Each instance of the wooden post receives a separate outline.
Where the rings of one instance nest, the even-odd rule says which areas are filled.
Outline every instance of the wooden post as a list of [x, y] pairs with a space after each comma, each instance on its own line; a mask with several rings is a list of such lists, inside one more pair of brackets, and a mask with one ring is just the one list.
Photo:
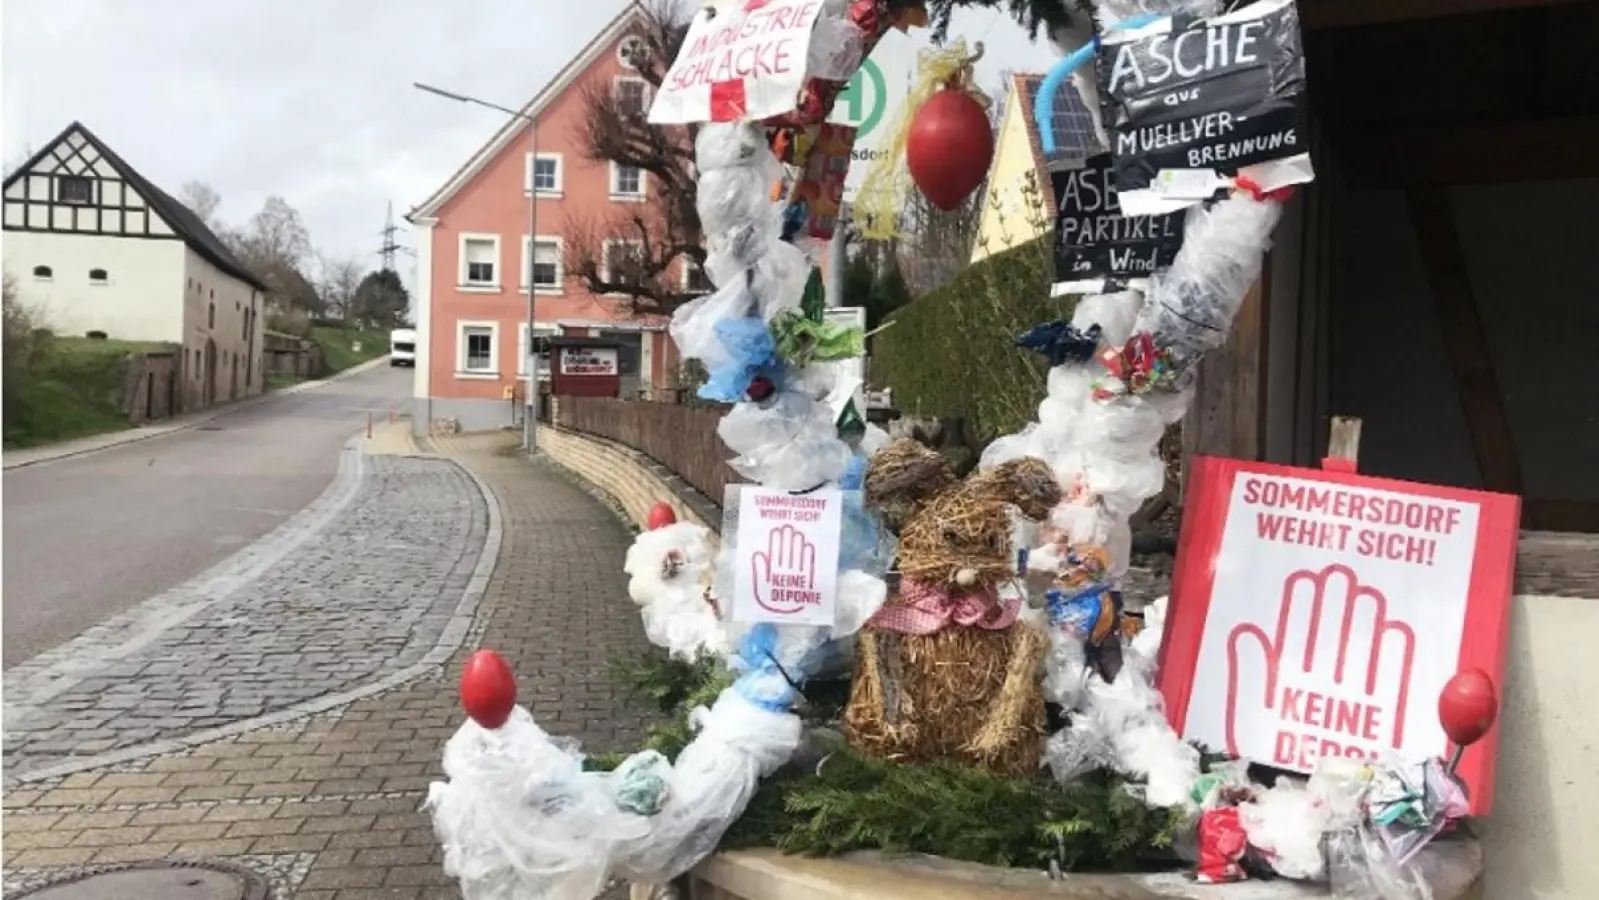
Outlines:
[[1362, 420], [1356, 417], [1333, 416], [1330, 423], [1327, 457], [1323, 461], [1323, 469], [1353, 473], [1357, 467]]

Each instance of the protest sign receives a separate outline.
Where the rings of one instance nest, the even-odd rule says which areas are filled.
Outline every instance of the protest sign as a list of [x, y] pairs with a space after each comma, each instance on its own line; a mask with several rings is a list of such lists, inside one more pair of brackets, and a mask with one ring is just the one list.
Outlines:
[[738, 519], [735, 534], [733, 620], [746, 623], [769, 622], [829, 626], [834, 623], [842, 523], [843, 494], [836, 490], [821, 490], [800, 494], [751, 485], [737, 487]]
[[822, 0], [768, 0], [764, 2], [732, 5], [715, 15], [713, 9], [703, 7], [693, 20], [677, 56], [659, 88], [648, 116], [652, 124], [677, 124], [758, 120], [794, 111], [805, 82], [813, 28], [824, 5]]
[[[1183, 737], [1248, 760], [1307, 773], [1323, 755], [1415, 761], [1447, 755], [1451, 748], [1438, 717], [1438, 697], [1455, 672], [1478, 666], [1502, 686], [1519, 512], [1518, 497], [1324, 471], [1197, 456], [1189, 487], [1160, 667], [1160, 684], [1171, 722]], [[1466, 750], [1459, 772], [1469, 787], [1473, 815], [1486, 814], [1491, 806], [1497, 730]]]
[[1100, 293], [1131, 288], [1142, 289], [1149, 276], [1170, 267], [1182, 245], [1184, 217], [1182, 213], [1148, 216], [1126, 216], [1119, 205], [1110, 154], [1100, 154], [1085, 161], [1081, 167], [1055, 170], [1049, 174], [1057, 202], [1054, 295]]
[[1104, 38], [1096, 69], [1115, 161], [1115, 178], [1124, 212], [1131, 216], [1175, 211], [1207, 199], [1237, 176], [1247, 176], [1265, 192], [1313, 179], [1305, 130], [1305, 73], [1297, 10], [1292, 0], [1262, 0], [1207, 20], [1187, 21], [1165, 17], [1143, 27], [1109, 32]]

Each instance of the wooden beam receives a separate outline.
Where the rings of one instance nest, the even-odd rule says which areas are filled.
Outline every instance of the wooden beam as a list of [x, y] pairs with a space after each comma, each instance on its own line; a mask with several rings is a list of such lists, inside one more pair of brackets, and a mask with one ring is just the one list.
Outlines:
[[1599, 114], [1491, 122], [1444, 124], [1417, 124], [1385, 128], [1349, 129], [1335, 138], [1337, 162], [1346, 181], [1353, 188], [1389, 188], [1570, 179], [1599, 176]]
[[1592, 502], [1524, 498], [1522, 508], [1522, 524], [1525, 529], [1555, 532], [1569, 532], [1599, 534], [1599, 503]]
[[[1488, 347], [1445, 193], [1439, 188], [1416, 188], [1406, 192], [1408, 207], [1433, 298], [1434, 306], [1483, 483], [1488, 490], [1519, 494], [1523, 491], [1518, 457]], [[1402, 372], [1406, 361], [1393, 359], [1392, 364]]]
[[1575, 3], [1582, 0], [1298, 0], [1302, 26], [1306, 28], [1333, 28], [1386, 23]]
[[1547, 595], [1584, 598], [1599, 598], [1599, 535], [1524, 531], [1520, 535], [1515, 574], [1515, 593], [1519, 595]]
[[1185, 460], [1195, 454], [1221, 456], [1249, 460], [1261, 460], [1264, 447], [1264, 414], [1266, 355], [1266, 303], [1263, 298], [1264, 282], [1257, 282], [1246, 295], [1234, 320], [1232, 331], [1223, 346], [1205, 356], [1199, 364], [1193, 404], [1182, 425], [1182, 448]]

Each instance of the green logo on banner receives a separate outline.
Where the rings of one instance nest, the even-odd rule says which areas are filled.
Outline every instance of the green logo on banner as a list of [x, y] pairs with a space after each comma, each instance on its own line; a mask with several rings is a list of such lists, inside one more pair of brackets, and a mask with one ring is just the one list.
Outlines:
[[[887, 104], [887, 94], [885, 78], [877, 64], [868, 58], [862, 64], [839, 97], [839, 101], [845, 104], [849, 121], [857, 126], [857, 139], [866, 137], [881, 123]], [[870, 79], [869, 96], [863, 79]]]

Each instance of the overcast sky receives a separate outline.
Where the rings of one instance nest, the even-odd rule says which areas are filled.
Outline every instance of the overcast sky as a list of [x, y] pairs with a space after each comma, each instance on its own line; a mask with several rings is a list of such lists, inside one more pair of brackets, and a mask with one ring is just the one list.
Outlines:
[[[221, 194], [221, 218], [241, 224], [272, 194], [281, 195], [302, 214], [318, 251], [375, 264], [386, 205], [393, 201], [396, 219], [426, 197], [501, 125], [496, 113], [418, 92], [411, 83], [421, 81], [509, 106], [520, 106], [626, 4], [622, 0], [5, 0], [0, 27], [0, 83], [4, 162], [15, 165], [77, 118], [148, 178], [174, 195], [189, 178], [208, 182]], [[999, 83], [999, 69], [1042, 70], [1055, 58], [1045, 42], [1034, 47], [1019, 26], [994, 11], [959, 14], [951, 34], [988, 42], [989, 52], [978, 73], [984, 88]], [[409, 258], [399, 268], [409, 277]]]

